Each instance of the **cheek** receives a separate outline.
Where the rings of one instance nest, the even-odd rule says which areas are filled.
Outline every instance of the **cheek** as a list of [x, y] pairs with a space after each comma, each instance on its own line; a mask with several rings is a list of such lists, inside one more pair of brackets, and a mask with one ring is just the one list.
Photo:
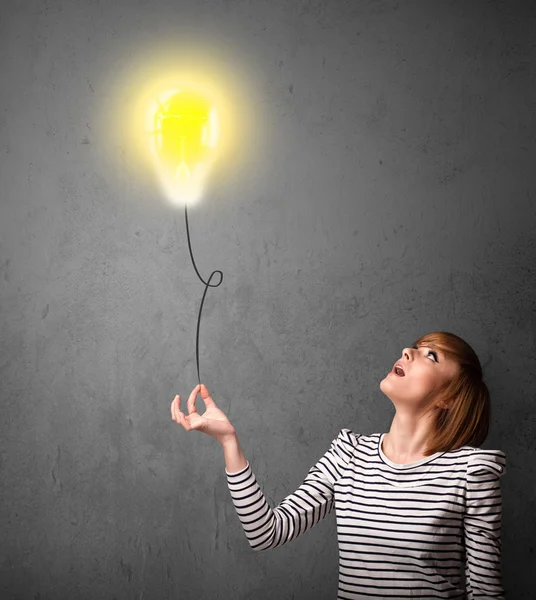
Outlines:
[[420, 390], [424, 393], [428, 392], [431, 390], [435, 389], [440, 385], [440, 381], [436, 374], [426, 369], [423, 369], [416, 373], [412, 374], [412, 388], [413, 386], [417, 389]]

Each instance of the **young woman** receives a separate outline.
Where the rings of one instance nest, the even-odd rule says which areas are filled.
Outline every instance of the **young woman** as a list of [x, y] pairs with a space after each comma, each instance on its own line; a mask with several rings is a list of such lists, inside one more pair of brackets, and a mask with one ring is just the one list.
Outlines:
[[[419, 338], [412, 347], [403, 349], [401, 357], [380, 384], [380, 389], [394, 404], [396, 412], [388, 433], [362, 434], [343, 427], [327, 451], [309, 471], [301, 486], [273, 509], [269, 506], [241, 449], [235, 429], [222, 411], [217, 408], [204, 385], [196, 386], [188, 401], [188, 417], [180, 411], [180, 396], [176, 396], [171, 405], [172, 418], [187, 430], [199, 430], [216, 438], [222, 445], [230, 494], [247, 539], [254, 550], [264, 550], [278, 547], [296, 538], [321, 520], [335, 507], [339, 550], [339, 576], [338, 599], [461, 598], [504, 598], [501, 576], [501, 491], [499, 478], [506, 472], [505, 454], [499, 450], [484, 450], [479, 447], [487, 437], [490, 419], [490, 398], [478, 357], [466, 342], [451, 332], [434, 332]], [[197, 413], [195, 401], [199, 392], [207, 409], [203, 416]]]

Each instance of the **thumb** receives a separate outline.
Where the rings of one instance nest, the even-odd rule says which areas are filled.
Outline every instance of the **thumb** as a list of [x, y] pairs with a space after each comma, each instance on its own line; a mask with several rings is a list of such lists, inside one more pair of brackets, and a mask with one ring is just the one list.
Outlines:
[[200, 384], [200, 393], [206, 408], [212, 408], [217, 406], [211, 397], [205, 385], [204, 384]]

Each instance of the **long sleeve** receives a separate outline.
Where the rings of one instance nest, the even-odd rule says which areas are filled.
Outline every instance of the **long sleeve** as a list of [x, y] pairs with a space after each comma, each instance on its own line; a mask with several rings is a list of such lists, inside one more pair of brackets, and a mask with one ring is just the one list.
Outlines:
[[293, 493], [289, 495], [276, 507], [272, 509], [266, 499], [248, 462], [246, 467], [237, 473], [226, 472], [228, 485], [233, 503], [249, 543], [254, 550], [259, 551], [278, 547], [296, 538], [312, 527], [332, 511], [334, 499], [334, 485], [341, 476], [351, 457], [359, 437], [348, 429], [342, 429], [332, 442], [330, 448], [309, 471], [300, 487]]
[[501, 450], [483, 450], [477, 448], [469, 458], [467, 468], [467, 486], [466, 509], [464, 517], [464, 534], [466, 550], [466, 586], [469, 600], [480, 598], [492, 598], [505, 599], [501, 579], [501, 534], [502, 500], [500, 484], [500, 478], [506, 471], [506, 456]]

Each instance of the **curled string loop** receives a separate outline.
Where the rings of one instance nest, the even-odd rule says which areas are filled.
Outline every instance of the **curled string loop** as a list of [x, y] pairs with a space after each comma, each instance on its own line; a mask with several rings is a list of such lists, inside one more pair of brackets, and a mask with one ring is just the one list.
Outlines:
[[[223, 281], [223, 275], [222, 271], [218, 270], [213, 271], [207, 281], [205, 282], [201, 276], [197, 268], [193, 255], [190, 238], [187, 209], [187, 205], [185, 203], [185, 219], [189, 251], [194, 268], [199, 279], [205, 286], [205, 288], [201, 302], [198, 316], [196, 336], [196, 360], [198, 379], [198, 383], [201, 384], [199, 362], [199, 338], [201, 315], [206, 294], [209, 287], [219, 287]], [[211, 280], [217, 273], [220, 277], [219, 282], [211, 284]]]

